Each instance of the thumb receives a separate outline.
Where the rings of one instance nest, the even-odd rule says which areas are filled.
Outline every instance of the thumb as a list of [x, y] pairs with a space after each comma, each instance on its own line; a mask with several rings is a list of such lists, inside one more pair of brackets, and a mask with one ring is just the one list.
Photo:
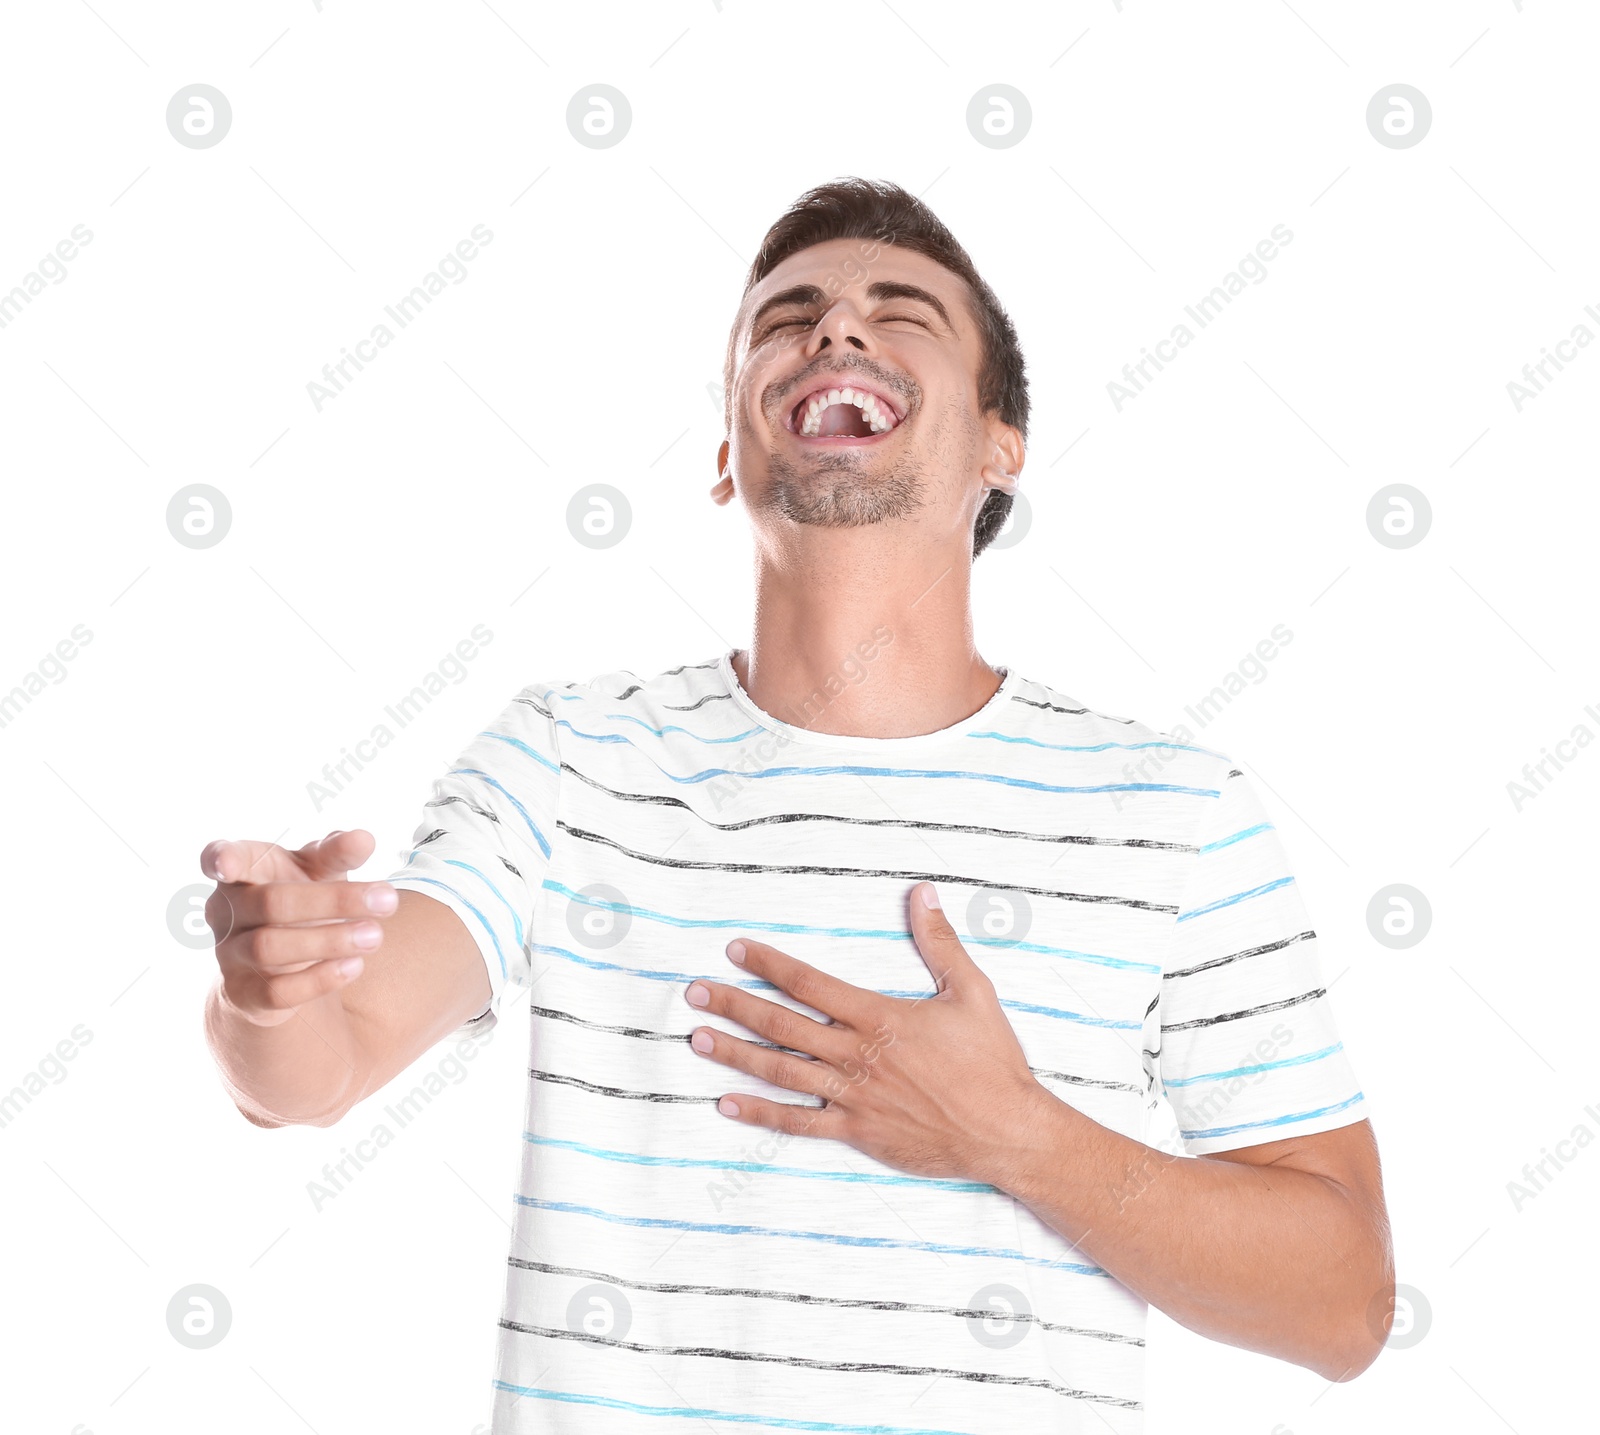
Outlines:
[[973, 985], [974, 980], [988, 980], [965, 948], [942, 908], [936, 888], [932, 882], [921, 882], [914, 887], [909, 898], [913, 933], [919, 952], [933, 977], [939, 994], [952, 991], [958, 994]]
[[313, 880], [326, 880], [340, 877], [360, 867], [370, 858], [376, 845], [374, 835], [363, 829], [336, 831], [319, 840], [308, 842], [296, 852], [296, 858]]

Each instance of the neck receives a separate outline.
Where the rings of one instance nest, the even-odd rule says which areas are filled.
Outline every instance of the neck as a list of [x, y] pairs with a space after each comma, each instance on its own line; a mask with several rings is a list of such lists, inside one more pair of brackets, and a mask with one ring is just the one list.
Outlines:
[[980, 709], [1000, 687], [1000, 675], [976, 653], [970, 604], [971, 542], [958, 532], [942, 544], [886, 550], [880, 525], [826, 530], [827, 544], [799, 544], [781, 554], [758, 551], [754, 634], [749, 648], [736, 653], [732, 666], [755, 705], [778, 719], [820, 733], [887, 738], [921, 735], [953, 725]]

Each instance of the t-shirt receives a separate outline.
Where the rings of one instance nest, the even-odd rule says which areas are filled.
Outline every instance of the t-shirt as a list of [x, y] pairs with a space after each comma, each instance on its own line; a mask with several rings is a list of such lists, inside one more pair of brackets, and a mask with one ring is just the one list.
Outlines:
[[[819, 1104], [692, 1052], [687, 1038], [699, 1024], [756, 1036], [683, 1000], [693, 978], [736, 984], [812, 1016], [821, 1015], [727, 961], [725, 943], [744, 933], [853, 984], [912, 1000], [934, 989], [910, 932], [909, 889], [929, 878], [972, 958], [991, 978], [1038, 1082], [1098, 1124], [1140, 1140], [1164, 1095], [1188, 1154], [1215, 1152], [1348, 1125], [1367, 1115], [1319, 973], [1318, 943], [1271, 817], [1230, 757], [1127, 718], [1104, 715], [1011, 669], [980, 711], [938, 732], [898, 739], [832, 735], [772, 718], [750, 700], [725, 653], [641, 679], [627, 671], [521, 689], [435, 785], [405, 867], [388, 879], [455, 909], [481, 949], [493, 995], [480, 1023], [532, 1008], [526, 1112], [493, 1395], [494, 1435], [757, 1429], [920, 1435], [1141, 1431], [1146, 1303], [1012, 1198], [980, 1182], [920, 1177], [882, 1164], [838, 1140], [778, 1134], [719, 1115], [714, 1102], [730, 1090]], [[868, 642], [804, 706], [813, 725], [880, 649]]]

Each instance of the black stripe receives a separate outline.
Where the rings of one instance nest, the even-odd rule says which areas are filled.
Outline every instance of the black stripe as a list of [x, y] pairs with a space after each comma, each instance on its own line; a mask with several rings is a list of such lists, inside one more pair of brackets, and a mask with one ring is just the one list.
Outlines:
[[1205, 1027], [1242, 1018], [1280, 1010], [1326, 995], [1326, 989], [1319, 988], [1300, 995], [1251, 1008], [1164, 1026], [1162, 1028], [1163, 1033]]
[[1206, 961], [1184, 969], [1163, 973], [1163, 979], [1172, 979], [1191, 975], [1239, 960], [1282, 949], [1299, 942], [1316, 938], [1314, 930], [1307, 930], [1284, 939]]
[[641, 862], [682, 870], [712, 871], [754, 875], [808, 875], [838, 877], [889, 878], [913, 882], [923, 880], [1025, 894], [1087, 904], [1112, 905], [1137, 910], [1176, 915], [1180, 907], [1133, 898], [1059, 891], [958, 874], [802, 864], [774, 864], [718, 862], [650, 855], [625, 846], [614, 839], [576, 827], [558, 818], [557, 827], [577, 838], [601, 844]]
[[530, 1068], [528, 1073], [533, 1079], [569, 1086], [596, 1094], [660, 1104], [704, 1104], [715, 1105], [720, 1098], [640, 1091], [591, 1083], [575, 1077], [548, 1072], [535, 1068]]
[[530, 1004], [532, 1013], [551, 1019], [560, 1020], [589, 1029], [646, 1040], [678, 1042], [688, 1042], [688, 1035], [592, 1021], [567, 1012]]
[[981, 835], [1046, 843], [1172, 851], [1193, 854], [1200, 850], [1196, 844], [1141, 838], [1119, 838], [1072, 834], [1043, 833], [990, 827], [976, 824], [936, 822], [896, 818], [873, 818], [825, 813], [780, 813], [723, 823], [714, 822], [685, 800], [669, 794], [634, 793], [613, 788], [564, 761], [560, 770], [619, 800], [651, 805], [675, 807], [699, 819], [706, 826], [721, 832], [734, 832], [765, 825], [818, 821], [853, 825]]
[[473, 812], [497, 824], [500, 820], [497, 814], [491, 810], [479, 807], [463, 797], [456, 794], [428, 800], [423, 806], [427, 807], [440, 806], [455, 803], [461, 803]]
[[1136, 723], [1136, 719], [1119, 717], [1098, 713], [1083, 707], [1071, 708], [1048, 702], [1024, 697], [1019, 694], [1013, 694], [1012, 701], [1045, 710], [1071, 715], [1090, 715], [1105, 721], [1128, 725]]
[[1030, 1071], [1036, 1076], [1060, 1080], [1079, 1086], [1097, 1089], [1125, 1091], [1135, 1094], [1141, 1094], [1142, 1088], [1134, 1084], [1076, 1076], [1068, 1073], [1038, 1068], [1029, 1066]]
[[1143, 1338], [1045, 1320], [1037, 1315], [886, 1300], [834, 1297], [769, 1289], [726, 1287], [681, 1283], [632, 1280], [608, 1273], [561, 1266], [510, 1255], [507, 1263], [515, 1267], [664, 1294], [693, 1294], [771, 1300], [844, 1309], [865, 1309], [891, 1312], [948, 1315], [964, 1319], [1010, 1319], [1046, 1330], [1143, 1348], [1146, 1343]]
[[1070, 1399], [1090, 1401], [1124, 1409], [1143, 1409], [1141, 1402], [1076, 1389], [1039, 1377], [1017, 1376], [947, 1368], [879, 1362], [847, 1362], [710, 1347], [648, 1345], [583, 1331], [528, 1325], [502, 1318], [498, 1325], [523, 1334], [578, 1341], [615, 1349], [625, 1349], [648, 1355], [697, 1356], [738, 1361], [768, 1363], [794, 1368], [850, 1373], [899, 1375], [959, 1379], [978, 1383], [1048, 1390]]
[[686, 671], [701, 669], [714, 670], [720, 666], [721, 657], [704, 662], [684, 665], [664, 671], [660, 676], [671, 676], [680, 674]]
[[692, 704], [684, 705], [673, 705], [663, 704], [663, 710], [688, 712], [696, 710], [708, 702], [718, 700], [732, 700], [732, 695], [727, 692], [720, 692], [705, 695]]
[[[683, 1043], [689, 1040], [689, 1035], [599, 1022], [579, 1017], [571, 1013], [529, 1003], [531, 1012], [549, 1019], [559, 1020], [588, 1029], [649, 1041]], [[1109, 1090], [1125, 1090], [1136, 1094], [1142, 1089], [1131, 1084], [1083, 1077], [1063, 1072], [1029, 1066], [1035, 1076], [1064, 1081], [1079, 1086]], [[807, 1059], [811, 1054], [752, 1036], [741, 1038], [753, 1045]]]

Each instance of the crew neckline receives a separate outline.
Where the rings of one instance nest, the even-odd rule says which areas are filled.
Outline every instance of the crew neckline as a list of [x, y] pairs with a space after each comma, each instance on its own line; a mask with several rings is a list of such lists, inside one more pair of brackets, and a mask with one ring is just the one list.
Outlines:
[[990, 664], [1001, 676], [1000, 685], [988, 701], [976, 711], [955, 723], [929, 733], [894, 737], [879, 737], [818, 732], [783, 721], [758, 706], [744, 689], [732, 664], [732, 658], [737, 649], [723, 651], [717, 662], [717, 669], [733, 701], [747, 717], [786, 740], [817, 746], [830, 746], [863, 752], [904, 753], [938, 746], [994, 722], [1010, 701], [1021, 680], [1014, 669], [1003, 664]]

